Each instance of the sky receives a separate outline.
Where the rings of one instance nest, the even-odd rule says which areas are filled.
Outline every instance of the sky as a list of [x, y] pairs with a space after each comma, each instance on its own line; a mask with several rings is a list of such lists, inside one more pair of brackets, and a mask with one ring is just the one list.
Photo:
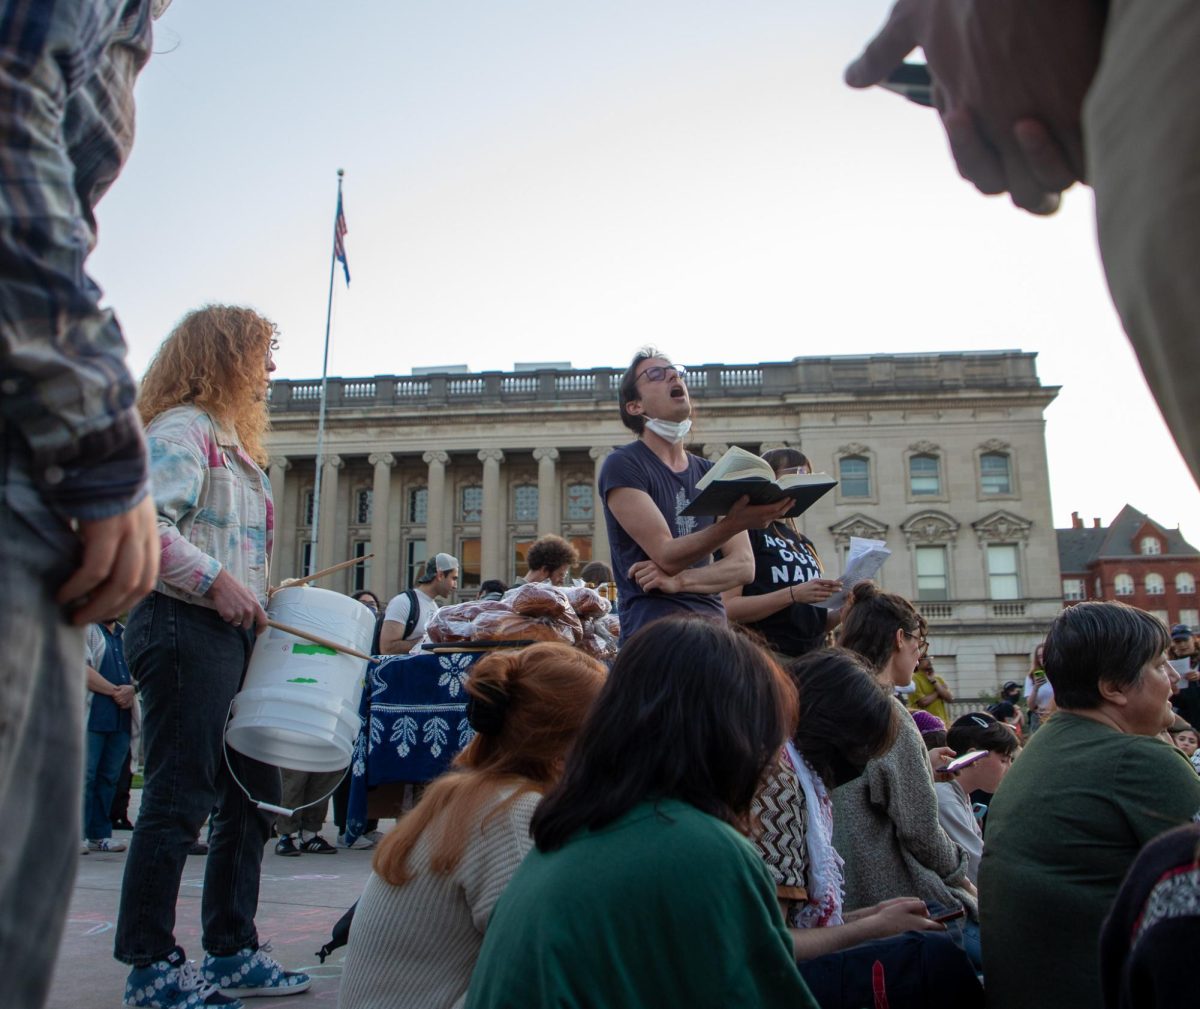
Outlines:
[[1042, 383], [1063, 387], [1045, 415], [1055, 525], [1068, 526], [1072, 510], [1108, 523], [1127, 502], [1200, 543], [1200, 497], [1150, 397], [1107, 294], [1095, 239], [1091, 193], [1076, 186], [1053, 218], [1036, 219], [963, 183], [952, 165], [936, 114], [880, 89], [856, 92], [841, 84], [841, 70], [883, 21], [887, 0], [573, 0], [175, 0], [157, 25], [155, 53], [137, 85], [138, 137], [127, 168], [99, 208], [100, 242], [88, 266], [124, 325], [133, 371], [139, 375], [174, 322], [191, 307], [214, 301], [253, 305], [281, 327], [277, 378], [314, 378], [321, 372], [338, 167], [342, 168], [351, 284], [335, 279], [330, 375], [408, 374], [412, 368], [464, 363], [477, 372], [535, 360], [624, 367], [637, 347], [651, 342], [687, 364], [786, 361], [797, 356], [1016, 348], [1037, 353]]

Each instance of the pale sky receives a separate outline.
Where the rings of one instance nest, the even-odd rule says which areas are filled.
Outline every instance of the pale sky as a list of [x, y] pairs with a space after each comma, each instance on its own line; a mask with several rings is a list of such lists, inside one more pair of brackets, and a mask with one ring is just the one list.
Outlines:
[[956, 176], [935, 114], [878, 89], [855, 93], [841, 84], [841, 70], [887, 14], [888, 0], [605, 0], [424, 0], [175, 0], [159, 23], [154, 56], [138, 84], [138, 137], [131, 162], [99, 209], [100, 244], [89, 266], [124, 325], [137, 375], [181, 313], [208, 300], [254, 305], [282, 328], [278, 378], [320, 376], [337, 167], [344, 167], [351, 287], [336, 282], [330, 375], [407, 374], [415, 365], [466, 364], [474, 370], [510, 369], [515, 361], [570, 361], [575, 367], [621, 366], [647, 341], [687, 363], [779, 361], [802, 355], [1016, 348], [1037, 352], [1040, 379], [1063, 390], [1046, 415], [1055, 523], [1068, 526], [1073, 509], [1109, 522], [1127, 502], [1200, 541], [1200, 498], [1148, 394], [1107, 294], [1096, 247], [1090, 192], [1076, 187], [1053, 219], [1032, 219], [1001, 199], [982, 197]]

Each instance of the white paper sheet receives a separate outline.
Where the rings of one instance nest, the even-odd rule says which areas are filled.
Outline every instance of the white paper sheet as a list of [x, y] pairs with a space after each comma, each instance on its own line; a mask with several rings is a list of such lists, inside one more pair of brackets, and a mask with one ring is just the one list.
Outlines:
[[861, 581], [874, 578], [891, 553], [884, 540], [851, 537], [845, 570], [841, 578], [843, 589], [817, 605], [830, 609], [840, 609], [845, 603], [854, 585]]

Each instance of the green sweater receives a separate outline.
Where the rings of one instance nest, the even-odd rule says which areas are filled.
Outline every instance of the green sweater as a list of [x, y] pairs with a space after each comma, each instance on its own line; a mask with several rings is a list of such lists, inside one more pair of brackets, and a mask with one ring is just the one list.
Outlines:
[[778, 907], [771, 877], [751, 844], [728, 825], [682, 802], [643, 803], [606, 828], [577, 835], [556, 852], [531, 851], [495, 907], [471, 981], [466, 1009], [608, 1007], [615, 1009], [660, 1009], [665, 1006], [818, 1009], [795, 965], [791, 940]]
[[1188, 821], [1200, 810], [1200, 779], [1182, 754], [1156, 738], [1122, 733], [1103, 724], [1062, 711], [1050, 718], [1029, 742], [1002, 783], [989, 808], [986, 840], [980, 873], [981, 934], [989, 1009], [1091, 1009], [1102, 1005], [1098, 949], [1100, 927], [1124, 877], [1142, 846], [1157, 834]]

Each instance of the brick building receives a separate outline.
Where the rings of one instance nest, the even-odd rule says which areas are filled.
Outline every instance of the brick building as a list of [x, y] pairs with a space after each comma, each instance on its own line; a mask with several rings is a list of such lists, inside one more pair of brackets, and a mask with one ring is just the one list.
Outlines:
[[1057, 530], [1063, 596], [1068, 605], [1081, 600], [1118, 600], [1151, 612], [1169, 625], [1181, 623], [1200, 629], [1200, 606], [1196, 587], [1200, 577], [1200, 552], [1185, 540], [1178, 529], [1168, 529], [1128, 504], [1106, 528], [1096, 518], [1090, 528], [1073, 512], [1073, 528]]

